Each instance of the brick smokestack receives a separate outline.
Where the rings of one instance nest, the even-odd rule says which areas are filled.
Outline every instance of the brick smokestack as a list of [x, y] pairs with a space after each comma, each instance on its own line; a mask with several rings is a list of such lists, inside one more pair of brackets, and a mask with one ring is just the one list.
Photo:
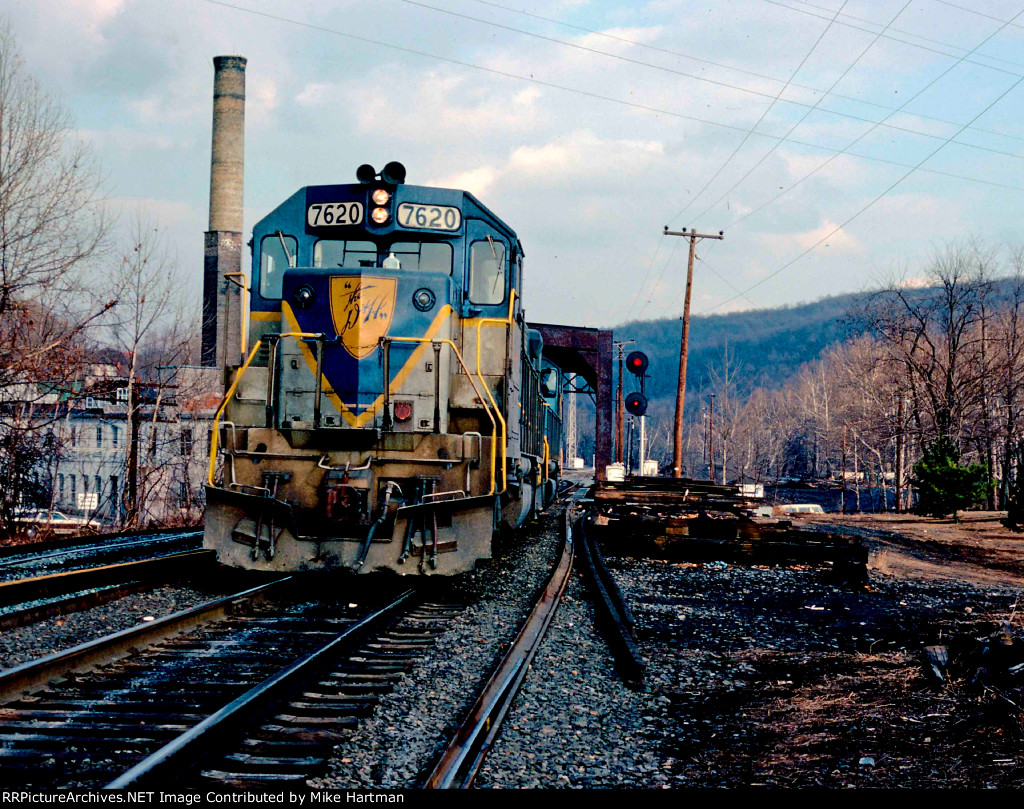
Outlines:
[[[247, 60], [240, 56], [218, 56], [213, 58], [214, 78], [209, 227], [205, 237], [202, 342], [201, 362], [204, 366], [222, 368], [237, 364], [243, 350], [240, 339], [242, 300], [240, 287], [225, 275], [241, 272], [243, 212], [245, 68]], [[234, 281], [245, 280], [235, 275]]]

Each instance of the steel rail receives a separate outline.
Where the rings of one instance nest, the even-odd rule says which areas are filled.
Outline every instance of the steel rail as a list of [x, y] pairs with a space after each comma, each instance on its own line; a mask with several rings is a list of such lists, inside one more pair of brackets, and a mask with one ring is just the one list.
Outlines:
[[144, 540], [151, 539], [162, 542], [182, 538], [201, 536], [203, 532], [201, 526], [198, 530], [181, 528], [145, 529], [120, 532], [96, 534], [85, 534], [67, 537], [63, 539], [49, 539], [37, 542], [28, 542], [19, 544], [0, 546], [0, 558], [58, 550], [76, 551], [97, 544], [101, 545], [105, 542], [111, 542], [111, 547], [122, 547], [113, 543], [117, 539], [128, 540], [133, 539], [140, 543]]
[[237, 698], [150, 755], [103, 788], [108, 789], [123, 789], [157, 781], [165, 782], [172, 777], [184, 773], [218, 742], [279, 696], [293, 687], [296, 682], [341, 645], [357, 641], [394, 618], [395, 614], [415, 595], [415, 591], [408, 589], [390, 603], [348, 627], [322, 647], [306, 655]]
[[42, 603], [0, 613], [0, 631], [21, 627], [40, 622], [48, 618], [69, 614], [97, 607], [126, 596], [144, 591], [151, 587], [150, 583], [142, 581], [134, 581], [121, 584], [117, 584], [86, 592], [48, 600]]
[[[74, 544], [69, 546], [64, 543], [38, 543], [49, 547], [37, 548], [30, 546], [14, 546], [20, 549], [16, 554], [0, 554], [0, 558], [7, 557], [7, 561], [0, 561], [0, 568], [16, 566], [44, 560], [58, 558], [77, 553], [87, 554], [92, 550], [97, 555], [114, 551], [147, 546], [157, 543], [167, 543], [187, 539], [193, 539], [202, 535], [202, 531], [192, 531], [163, 536], [144, 535], [124, 541], [104, 543], [89, 542]], [[42, 554], [38, 551], [51, 551]]]
[[210, 566], [215, 562], [216, 552], [212, 550], [196, 550], [148, 559], [80, 569], [8, 581], [0, 583], [0, 607], [10, 606], [19, 603], [78, 592], [86, 589], [126, 583], [141, 578], [149, 580], [180, 570], [194, 571], [198, 566]]
[[573, 543], [570, 517], [566, 511], [562, 554], [548, 584], [508, 651], [483, 688], [472, 709], [425, 783], [424, 789], [466, 788], [470, 786], [498, 735], [503, 720], [511, 707], [556, 610], [569, 580], [573, 562]]
[[587, 518], [576, 521], [575, 532], [587, 579], [593, 594], [598, 622], [604, 626], [607, 639], [621, 676], [627, 685], [633, 688], [640, 688], [643, 684], [646, 665], [640, 655], [635, 643], [633, 616], [618, 586], [606, 565], [597, 544], [586, 530]]
[[30, 690], [44, 686], [52, 680], [63, 677], [72, 672], [123, 657], [143, 647], [229, 615], [240, 602], [259, 599], [268, 595], [270, 591], [291, 580], [289, 576], [190, 608], [153, 621], [132, 627], [16, 666], [0, 672], [0, 702], [6, 702]]

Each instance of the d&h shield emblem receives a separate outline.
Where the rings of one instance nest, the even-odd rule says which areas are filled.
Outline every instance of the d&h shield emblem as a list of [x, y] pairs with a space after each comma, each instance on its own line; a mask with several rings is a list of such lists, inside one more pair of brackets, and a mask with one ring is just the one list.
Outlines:
[[333, 323], [344, 347], [355, 359], [360, 360], [371, 354], [378, 345], [380, 338], [387, 334], [393, 317], [397, 290], [397, 279], [369, 276], [342, 276], [330, 278], [330, 304]]

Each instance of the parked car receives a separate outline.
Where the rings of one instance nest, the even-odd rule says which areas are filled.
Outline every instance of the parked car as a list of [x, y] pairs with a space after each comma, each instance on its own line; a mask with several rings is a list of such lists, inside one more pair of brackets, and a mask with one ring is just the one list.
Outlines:
[[25, 509], [15, 513], [15, 523], [21, 526], [25, 526], [26, 533], [30, 536], [43, 532], [59, 536], [66, 536], [79, 534], [98, 533], [103, 526], [97, 519], [68, 515], [60, 511], [41, 509]]

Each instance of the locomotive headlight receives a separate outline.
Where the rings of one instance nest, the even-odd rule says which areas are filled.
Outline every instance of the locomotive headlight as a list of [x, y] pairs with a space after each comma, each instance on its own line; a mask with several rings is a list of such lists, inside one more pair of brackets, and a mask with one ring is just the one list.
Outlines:
[[371, 213], [371, 217], [374, 222], [378, 224], [383, 224], [389, 219], [389, 213], [384, 207], [375, 207]]
[[377, 189], [372, 192], [371, 198], [374, 204], [378, 206], [384, 206], [390, 199], [390, 195], [388, 191], [384, 189]]
[[430, 289], [422, 288], [413, 293], [413, 303], [416, 309], [422, 312], [429, 311], [435, 305], [436, 297]]
[[307, 309], [312, 306], [314, 299], [314, 291], [310, 286], [304, 285], [295, 290], [293, 294], [293, 300], [297, 308], [302, 309]]

